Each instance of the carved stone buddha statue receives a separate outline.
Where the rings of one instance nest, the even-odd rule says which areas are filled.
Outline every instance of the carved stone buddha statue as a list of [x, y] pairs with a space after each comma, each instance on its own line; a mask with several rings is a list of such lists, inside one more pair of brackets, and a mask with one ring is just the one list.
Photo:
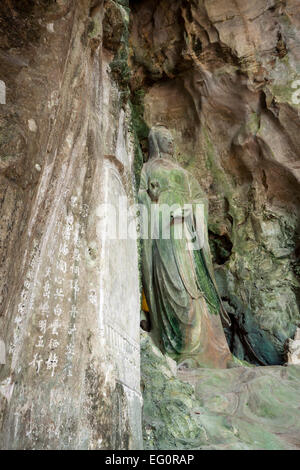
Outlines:
[[189, 368], [206, 367], [225, 368], [232, 357], [224, 333], [222, 323], [231, 324], [222, 304], [215, 280], [208, 239], [207, 218], [207, 200], [197, 180], [174, 160], [174, 144], [170, 132], [163, 126], [152, 127], [149, 137], [149, 160], [143, 165], [139, 194], [139, 204], [146, 209], [142, 222], [142, 267], [143, 287], [149, 311], [152, 338], [162, 352], [173, 358], [180, 366]]

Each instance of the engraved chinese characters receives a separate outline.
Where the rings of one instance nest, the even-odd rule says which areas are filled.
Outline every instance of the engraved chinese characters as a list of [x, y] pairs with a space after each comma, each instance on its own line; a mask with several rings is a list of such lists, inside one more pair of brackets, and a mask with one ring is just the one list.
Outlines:
[[[142, 258], [143, 284], [150, 314], [152, 336], [161, 349], [183, 366], [189, 367], [207, 366], [225, 368], [231, 357], [221, 322], [220, 313], [226, 323], [230, 322], [222, 306], [216, 286], [208, 241], [207, 225], [206, 202], [198, 182], [172, 159], [174, 151], [173, 139], [166, 128], [160, 126], [152, 129], [149, 136], [150, 159], [143, 167], [139, 195], [139, 201], [147, 210], [142, 222], [144, 225]], [[204, 217], [198, 216], [201, 206]], [[171, 209], [166, 215], [166, 207]], [[152, 226], [156, 227], [153, 234]]]
[[[38, 334], [29, 364], [38, 376], [43, 370], [48, 372], [52, 378], [59, 369], [64, 376], [72, 377], [75, 351], [75, 346], [77, 327], [76, 325], [79, 313], [78, 306], [78, 299], [80, 295], [80, 268], [82, 256], [82, 239], [84, 235], [84, 225], [75, 220], [72, 210], [77, 208], [78, 204], [75, 197], [71, 197], [69, 201], [70, 212], [58, 220], [55, 226], [55, 231], [48, 254], [48, 264], [40, 274], [41, 284], [41, 293], [34, 305], [34, 300], [31, 296], [31, 303], [28, 308], [34, 307], [35, 313], [35, 324]], [[37, 264], [34, 269], [43, 270], [39, 266], [38, 243], [35, 242], [36, 253], [31, 264]], [[88, 216], [88, 208], [85, 204], [80, 210], [80, 218], [82, 222]], [[31, 272], [28, 272], [28, 290], [32, 287], [30, 283]], [[16, 346], [12, 343], [10, 349], [12, 353]], [[36, 289], [32, 289], [33, 294]]]

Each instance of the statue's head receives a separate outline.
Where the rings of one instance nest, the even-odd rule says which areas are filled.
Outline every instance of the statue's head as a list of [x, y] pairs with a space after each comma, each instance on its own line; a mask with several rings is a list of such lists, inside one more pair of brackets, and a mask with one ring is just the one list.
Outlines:
[[161, 125], [157, 125], [151, 128], [149, 135], [149, 158], [155, 158], [160, 157], [163, 155], [167, 155], [172, 156], [174, 153], [174, 141], [172, 136], [169, 130], [165, 126]]

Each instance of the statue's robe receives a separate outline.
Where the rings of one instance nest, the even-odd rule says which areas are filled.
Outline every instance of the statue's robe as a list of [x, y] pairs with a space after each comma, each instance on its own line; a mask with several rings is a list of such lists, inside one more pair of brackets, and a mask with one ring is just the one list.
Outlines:
[[[154, 340], [161, 350], [180, 363], [184, 363], [189, 367], [212, 367], [225, 368], [231, 356], [225, 336], [220, 315], [222, 315], [224, 322], [230, 323], [219, 296], [214, 275], [208, 240], [207, 219], [207, 201], [196, 179], [188, 172], [171, 160], [164, 158], [157, 158], [145, 163], [142, 171], [139, 195], [139, 203], [148, 210], [142, 214], [142, 267], [144, 292], [150, 312], [151, 330]], [[192, 209], [181, 217], [163, 217], [164, 205], [182, 207], [188, 203]], [[198, 204], [204, 206], [204, 216], [202, 220], [203, 242], [199, 233], [199, 217], [196, 209]], [[151, 237], [155, 220], [162, 220], [156, 227], [156, 238]], [[155, 182], [156, 197], [154, 205], [151, 189]], [[169, 229], [170, 237], [165, 239]], [[193, 249], [198, 242], [199, 249]], [[183, 237], [178, 236], [182, 230]], [[193, 239], [194, 245], [190, 245]]]

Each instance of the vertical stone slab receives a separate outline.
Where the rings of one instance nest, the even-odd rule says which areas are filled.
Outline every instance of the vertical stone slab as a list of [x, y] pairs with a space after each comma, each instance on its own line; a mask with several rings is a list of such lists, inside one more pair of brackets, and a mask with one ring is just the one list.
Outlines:
[[[140, 331], [139, 327], [140, 293], [139, 274], [137, 268], [138, 264], [137, 239], [137, 221], [134, 214], [130, 209], [135, 204], [133, 185], [134, 142], [129, 130], [130, 118], [129, 108], [125, 111], [121, 108], [116, 118], [117, 125], [115, 134], [111, 134], [111, 122], [106, 122], [109, 126], [105, 148], [103, 171], [105, 184], [102, 198], [103, 202], [98, 208], [98, 217], [97, 232], [102, 241], [102, 251], [101, 256], [104, 265], [100, 277], [100, 311], [103, 333], [108, 348], [112, 363], [117, 364], [116, 378], [117, 382], [124, 391], [128, 405], [129, 417], [129, 425], [133, 432], [135, 442], [134, 447], [141, 448], [140, 431], [142, 399], [140, 389]], [[108, 72], [109, 68], [108, 62], [104, 63], [104, 81], [107, 91], [111, 87]], [[105, 115], [109, 114], [110, 105], [109, 100], [105, 102], [103, 111]], [[109, 95], [114, 96], [113, 89]]]
[[[72, 7], [63, 19], [56, 21], [46, 34], [57, 31], [57, 45], [49, 53], [49, 71], [44, 63], [39, 73], [48, 85], [40, 118], [52, 125], [41, 128], [37, 117], [28, 130], [39, 144], [40, 174], [36, 188], [27, 200], [27, 217], [22, 222], [22, 210], [18, 211], [17, 232], [14, 241], [16, 258], [8, 266], [9, 279], [13, 280], [4, 293], [3, 313], [0, 319], [0, 337], [5, 340], [7, 364], [0, 366], [0, 449], [125, 449], [141, 447], [141, 400], [139, 390], [139, 291], [137, 245], [135, 240], [110, 241], [104, 230], [108, 220], [99, 216], [99, 207], [110, 200], [116, 205], [119, 196], [133, 201], [133, 179], [132, 174], [133, 152], [128, 123], [131, 116], [121, 108], [119, 91], [108, 75], [108, 64], [112, 57], [105, 57], [100, 48], [91, 51], [87, 33], [89, 29], [89, 2], [85, 1]], [[58, 47], [68, 31], [69, 47], [66, 51]], [[31, 82], [30, 70], [25, 70], [23, 83]], [[42, 48], [36, 50], [37, 60], [44, 55]], [[22, 105], [19, 112], [27, 116], [27, 108]], [[38, 87], [33, 92], [33, 101], [40, 92]], [[104, 14], [99, 10], [99, 23]], [[50, 72], [57, 65], [57, 74]]]

